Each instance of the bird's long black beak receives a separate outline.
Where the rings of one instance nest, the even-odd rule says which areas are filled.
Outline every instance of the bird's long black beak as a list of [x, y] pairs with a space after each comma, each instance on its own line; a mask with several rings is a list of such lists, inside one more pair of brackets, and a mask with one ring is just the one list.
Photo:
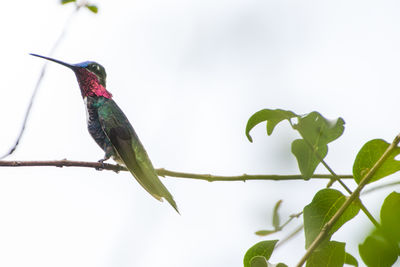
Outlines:
[[67, 67], [73, 70], [75, 70], [77, 67], [74, 65], [58, 60], [48, 57], [43, 56], [36, 54], [30, 53], [30, 55], [42, 58], [47, 60], [52, 61]]

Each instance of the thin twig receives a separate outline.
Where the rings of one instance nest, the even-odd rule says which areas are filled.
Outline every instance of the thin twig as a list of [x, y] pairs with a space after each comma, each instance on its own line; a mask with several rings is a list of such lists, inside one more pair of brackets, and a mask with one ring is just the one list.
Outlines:
[[66, 167], [82, 167], [98, 169], [106, 170], [119, 171], [128, 171], [125, 167], [118, 165], [111, 164], [98, 162], [73, 161], [71, 161], [64, 159], [65, 160], [45, 161], [0, 161], [0, 167], [28, 167], [43, 166]]
[[361, 195], [365, 195], [376, 191], [379, 190], [384, 189], [390, 187], [397, 186], [395, 185], [400, 185], [400, 181], [395, 181], [397, 182], [394, 182], [378, 185], [374, 187], [364, 190], [361, 194]]
[[288, 220], [279, 227], [278, 230], [281, 230], [287, 225], [295, 218], [299, 218], [303, 213], [303, 211], [299, 212], [300, 213], [290, 215]]
[[259, 233], [263, 231], [264, 230], [258, 231], [254, 234], [261, 236], [264, 236], [276, 233], [282, 231], [284, 227], [286, 227], [294, 218], [298, 218], [303, 214], [303, 210], [302, 212], [298, 212], [300, 213], [290, 215], [286, 222], [281, 225], [277, 227], [276, 226], [274, 230], [267, 231], [269, 232], [267, 234]]
[[[26, 111], [24, 119], [22, 123], [22, 126], [19, 133], [17, 138], [13, 146], [4, 155], [0, 156], [0, 160], [5, 158], [12, 154], [16, 149], [22, 137], [25, 130], [26, 126], [34, 100], [40, 87], [41, 83], [46, 71], [47, 66], [47, 62], [43, 64], [43, 65], [39, 76], [34, 88], [34, 90], [31, 96], [30, 102]], [[72, 19], [79, 10], [81, 6], [77, 5], [77, 7], [65, 22], [63, 29], [61, 33], [53, 45], [48, 55], [48, 56], [52, 56], [62, 40], [72, 20]]]
[[314, 251], [324, 240], [328, 235], [328, 234], [332, 228], [338, 220], [343, 214], [353, 201], [357, 200], [361, 191], [365, 186], [372, 178], [376, 172], [390, 155], [397, 146], [400, 141], [400, 134], [399, 134], [374, 165], [369, 171], [362, 179], [357, 187], [354, 191], [346, 200], [343, 204], [330, 220], [326, 223], [318, 235], [314, 240], [307, 250], [305, 254], [296, 266], [300, 267], [304, 264]]
[[280, 240], [279, 241], [276, 245], [275, 248], [276, 250], [279, 246], [280, 247], [288, 241], [294, 237], [303, 230], [304, 226], [304, 224], [301, 224], [301, 225], [297, 227], [294, 231], [287, 236]]
[[[259, 180], [273, 180], [277, 181], [290, 180], [304, 180], [301, 175], [250, 175], [246, 174], [234, 176], [225, 176], [206, 174], [198, 174], [172, 171], [161, 168], [156, 170], [158, 175], [164, 177], [166, 176], [178, 178], [185, 178], [203, 180], [211, 182], [216, 181], [236, 181]], [[67, 167], [82, 167], [115, 171], [128, 171], [125, 167], [119, 165], [104, 163], [104, 164], [97, 162], [71, 161], [69, 160], [57, 160], [53, 161], [0, 161], [0, 167], [27, 167], [44, 166]], [[332, 175], [326, 174], [315, 174], [311, 177], [314, 179], [332, 179]], [[353, 175], [341, 175], [342, 178], [352, 179]]]
[[[163, 169], [157, 169], [158, 175], [163, 176], [167, 176], [179, 178], [189, 178], [193, 179], [206, 180], [210, 182], [217, 181], [236, 181], [259, 180], [273, 180], [277, 181], [290, 180], [305, 180], [301, 175], [267, 175], [263, 174], [257, 175], [252, 175], [246, 174], [234, 176], [225, 176], [206, 174], [197, 174], [180, 172], [176, 172]], [[310, 178], [319, 179], [331, 179], [333, 176], [326, 174], [315, 174]], [[352, 175], [344, 175], [345, 178], [350, 179], [352, 178]]]
[[[321, 161], [328, 170], [335, 178], [330, 180], [327, 187], [328, 187], [331, 182], [335, 180], [339, 182], [346, 191], [350, 194], [352, 194], [352, 192], [343, 181], [341, 181], [340, 177], [330, 168], [326, 162], [322, 159]], [[360, 206], [361, 209], [368, 218], [375, 226], [375, 227], [379, 227], [380, 225], [379, 223], [373, 216], [365, 206], [362, 202], [360, 198], [358, 198], [358, 202]]]

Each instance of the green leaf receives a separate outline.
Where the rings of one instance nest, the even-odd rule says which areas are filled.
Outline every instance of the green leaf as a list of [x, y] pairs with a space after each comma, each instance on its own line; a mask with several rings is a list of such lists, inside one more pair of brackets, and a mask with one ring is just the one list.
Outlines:
[[298, 139], [292, 142], [292, 153], [296, 156], [300, 171], [304, 179], [309, 179], [313, 174], [322, 159], [324, 159], [328, 152], [328, 148], [327, 144], [333, 141], [342, 135], [344, 130], [344, 120], [341, 118], [331, 121], [325, 118], [317, 112], [312, 112], [304, 116], [299, 118], [298, 123], [292, 126], [299, 132], [303, 139]]
[[345, 253], [345, 264], [350, 265], [357, 267], [358, 267], [358, 262], [356, 258], [350, 254], [349, 253]]
[[254, 233], [257, 235], [262, 236], [264, 236], [269, 235], [273, 233], [275, 233], [278, 231], [274, 230], [260, 230]]
[[278, 267], [288, 267], [287, 265], [283, 263], [279, 263], [275, 265], [268, 262], [266, 258], [262, 256], [254, 256], [250, 261], [250, 267], [269, 267], [273, 266]]
[[252, 258], [250, 262], [250, 266], [253, 267], [268, 267], [268, 263], [265, 257], [261, 256], [256, 256]]
[[382, 267], [391, 266], [397, 261], [400, 251], [399, 247], [400, 237], [400, 194], [396, 192], [393, 192], [387, 196], [382, 206], [380, 215], [381, 219], [381, 227], [377, 230], [376, 230], [365, 239], [364, 243], [359, 245], [359, 252], [362, 259], [367, 266], [375, 267], [376, 266]]
[[394, 192], [387, 196], [381, 208], [381, 212], [380, 213], [382, 229], [386, 234], [388, 236], [397, 242], [400, 242], [400, 193]]
[[[343, 204], [347, 198], [339, 191], [334, 189], [322, 189], [315, 195], [311, 203], [304, 208], [304, 224], [306, 244], [306, 249], [312, 243], [323, 227], [333, 216]], [[332, 228], [328, 236], [330, 236], [336, 231], [345, 223], [350, 220], [357, 215], [360, 209], [359, 205], [353, 202], [346, 210], [343, 214], [338, 220]]]
[[280, 217], [278, 211], [280, 206], [282, 202], [282, 200], [279, 200], [275, 205], [273, 212], [273, 216], [272, 221], [273, 227], [277, 230], [281, 229], [280, 228]]
[[66, 3], [76, 2], [76, 0], [61, 0], [61, 4], [68, 4]]
[[92, 12], [96, 14], [98, 13], [98, 7], [95, 5], [86, 5], [87, 8]]
[[[311, 178], [320, 162], [319, 158], [316, 155], [310, 148], [308, 144], [302, 139], [297, 139], [292, 142], [292, 152], [297, 159], [298, 165], [303, 178], [307, 180]], [[326, 156], [328, 149], [326, 145], [324, 146], [318, 146], [316, 152], [322, 159]]]
[[333, 120], [329, 120], [325, 118], [319, 113], [314, 111], [300, 118], [298, 124], [295, 125], [295, 129], [297, 129], [303, 138], [309, 142], [314, 146], [318, 146], [325, 145], [333, 141], [342, 135], [344, 131], [344, 119], [340, 118]]
[[[389, 146], [390, 144], [381, 139], [375, 139], [366, 143], [361, 149], [357, 155], [353, 167], [353, 173], [354, 179], [358, 184], [361, 180], [375, 164]], [[400, 161], [395, 160], [395, 158], [400, 152], [400, 148], [396, 147], [391, 154], [387, 159], [380, 167], [373, 176], [370, 182], [376, 181], [384, 177], [392, 174], [400, 170]]]
[[[246, 128], [246, 136], [251, 143], [252, 139], [249, 133], [256, 125], [267, 120], [267, 134], [271, 135], [277, 124], [286, 119], [291, 123], [293, 128], [299, 132], [303, 139], [295, 140], [292, 144], [292, 153], [296, 156], [301, 173], [305, 179], [309, 179], [322, 159], [326, 156], [328, 149], [327, 144], [333, 141], [342, 135], [344, 130], [344, 120], [340, 118], [331, 121], [325, 118], [318, 112], [312, 112], [304, 116], [300, 116], [290, 111], [279, 109], [272, 110], [270, 109], [263, 109], [252, 115], [248, 121]], [[290, 120], [296, 117], [299, 121], [295, 124]]]
[[264, 109], [257, 112], [251, 116], [247, 123], [246, 130], [246, 135], [249, 141], [252, 142], [252, 138], [249, 133], [256, 125], [262, 122], [267, 121], [267, 135], [271, 135], [276, 125], [283, 120], [287, 119], [288, 120], [293, 117], [297, 117], [299, 115], [297, 115], [291, 111], [288, 111], [280, 109], [270, 110], [272, 109]]
[[244, 267], [251, 267], [251, 261], [253, 257], [260, 256], [264, 257], [267, 261], [269, 259], [271, 255], [278, 240], [265, 240], [267, 241], [262, 241], [256, 244], [249, 249], [248, 250], [245, 255], [244, 258], [243, 263], [244, 261]]
[[307, 261], [306, 267], [322, 267], [320, 266], [329, 267], [343, 267], [345, 260], [345, 243], [332, 241], [326, 243], [322, 246], [316, 249], [311, 255]]
[[372, 267], [390, 267], [396, 262], [398, 257], [399, 249], [397, 244], [388, 240], [383, 234], [378, 232], [374, 232], [365, 239], [364, 243], [359, 245], [359, 252], [362, 259], [367, 266]]

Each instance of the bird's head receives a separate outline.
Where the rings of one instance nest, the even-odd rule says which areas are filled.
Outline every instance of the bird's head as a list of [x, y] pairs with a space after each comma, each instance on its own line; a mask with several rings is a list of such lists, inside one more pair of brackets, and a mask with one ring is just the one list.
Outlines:
[[103, 66], [95, 62], [91, 61], [87, 61], [75, 64], [70, 64], [62, 61], [47, 57], [35, 54], [30, 54], [30, 55], [46, 59], [57, 63], [67, 67], [74, 71], [78, 81], [81, 91], [82, 97], [91, 96], [95, 96], [108, 98], [112, 98], [112, 94], [106, 90], [106, 74], [105, 70]]

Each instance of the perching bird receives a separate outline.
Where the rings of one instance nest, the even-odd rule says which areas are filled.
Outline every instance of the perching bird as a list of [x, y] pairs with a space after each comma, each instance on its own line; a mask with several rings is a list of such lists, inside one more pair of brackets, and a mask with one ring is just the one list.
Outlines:
[[86, 106], [88, 131], [96, 142], [105, 151], [105, 157], [98, 162], [103, 162], [111, 157], [118, 163], [125, 165], [140, 184], [155, 198], [161, 201], [163, 197], [170, 203], [175, 210], [179, 213], [177, 206], [171, 194], [159, 179], [151, 162], [145, 150], [133, 128], [125, 115], [112, 98], [112, 94], [106, 90], [106, 73], [104, 67], [96, 62], [90, 61], [74, 64], [70, 64], [51, 58], [35, 54], [30, 55], [40, 57], [58, 63], [71, 69], [76, 75], [84, 102]]

